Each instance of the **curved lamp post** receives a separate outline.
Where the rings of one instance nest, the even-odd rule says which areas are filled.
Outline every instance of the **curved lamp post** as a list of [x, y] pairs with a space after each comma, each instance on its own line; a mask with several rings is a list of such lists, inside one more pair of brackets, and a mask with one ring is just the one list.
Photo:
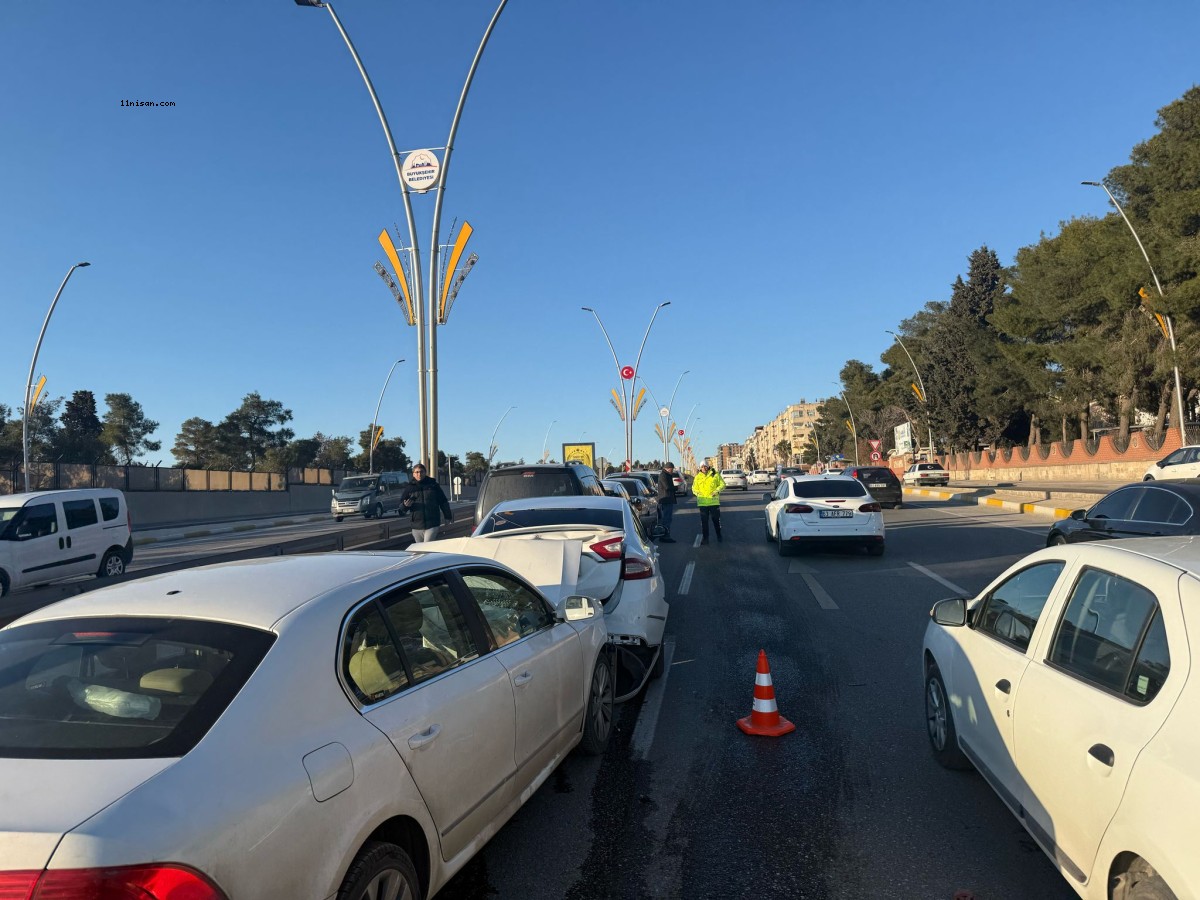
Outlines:
[[553, 420], [548, 427], [544, 439], [541, 461], [545, 464], [547, 457], [547, 452], [548, 438], [553, 425], [556, 424], [557, 420]]
[[498, 449], [495, 440], [496, 435], [501, 424], [511, 411], [517, 407], [515, 405], [509, 407], [500, 418], [496, 424], [489, 442], [489, 448], [487, 460], [490, 469], [491, 463]]
[[[633, 408], [627, 395], [626, 380], [621, 374], [622, 368], [610, 338], [597, 312], [592, 307], [581, 307], [582, 310], [592, 313], [601, 329], [616, 366], [622, 399], [625, 409], [625, 455], [627, 465], [631, 465], [633, 459], [632, 438]], [[659, 311], [672, 301], [664, 301], [655, 308], [642, 340], [633, 367], [633, 377], [627, 380], [631, 385], [636, 382], [641, 356], [650, 331]], [[632, 394], [631, 390], [627, 393]]]
[[383, 397], [393, 372], [397, 366], [406, 361], [403, 359], [398, 359], [391, 367], [383, 385], [375, 411], [369, 436], [369, 474], [373, 474], [373, 452], [376, 441], [375, 437], [378, 417]]
[[[1184, 404], [1178, 365], [1176, 340], [1171, 317], [1163, 313], [1172, 354], [1181, 446], [1187, 446]], [[1164, 299], [1164, 293], [1156, 272], [1149, 259], [1147, 252], [1131, 222], [1109, 188], [1101, 182], [1081, 181], [1083, 185], [1099, 187], [1103, 189], [1121, 216], [1134, 238], [1149, 268], [1160, 299]]]
[[50, 305], [35, 345], [25, 389], [22, 430], [24, 488], [25, 492], [30, 492], [30, 461], [29, 430], [32, 383], [40, 348], [52, 314], [67, 282], [76, 268], [89, 267], [90, 262], [80, 262], [71, 266], [63, 280]]
[[839, 387], [839, 393], [847, 408], [850, 418], [855, 451], [855, 464], [860, 466], [856, 424], [853, 413], [844, 391], [839, 383], [834, 382], [834, 384]]
[[922, 404], [924, 405], [929, 433], [929, 459], [933, 460], [935, 455], [930, 414], [929, 415], [928, 396], [923, 381], [914, 360], [899, 335], [892, 331], [886, 329], [885, 332], [891, 335], [901, 347], [913, 368], [920, 389]]

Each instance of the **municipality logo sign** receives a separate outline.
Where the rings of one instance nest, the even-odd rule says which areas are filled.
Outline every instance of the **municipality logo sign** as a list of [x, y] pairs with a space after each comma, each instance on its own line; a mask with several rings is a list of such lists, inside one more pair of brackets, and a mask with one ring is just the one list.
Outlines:
[[408, 154], [402, 165], [401, 175], [406, 185], [412, 190], [418, 192], [425, 192], [437, 186], [440, 173], [440, 162], [436, 154], [431, 150], [418, 150]]

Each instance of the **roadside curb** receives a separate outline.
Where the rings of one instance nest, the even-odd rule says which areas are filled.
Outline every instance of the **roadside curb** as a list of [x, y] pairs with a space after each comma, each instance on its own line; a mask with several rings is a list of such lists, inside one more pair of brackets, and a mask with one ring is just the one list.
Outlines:
[[1015, 513], [1035, 515], [1042, 517], [1058, 519], [1068, 518], [1073, 509], [1059, 506], [1053, 500], [1031, 501], [1006, 500], [992, 495], [993, 489], [962, 491], [906, 488], [904, 490], [904, 496], [928, 497], [944, 501], [957, 501], [1004, 509]]
[[318, 515], [296, 516], [257, 522], [248, 522], [204, 528], [204, 527], [150, 534], [139, 537], [134, 533], [133, 542], [134, 547], [228, 533], [247, 532], [261, 529], [313, 522], [328, 519], [327, 513]]

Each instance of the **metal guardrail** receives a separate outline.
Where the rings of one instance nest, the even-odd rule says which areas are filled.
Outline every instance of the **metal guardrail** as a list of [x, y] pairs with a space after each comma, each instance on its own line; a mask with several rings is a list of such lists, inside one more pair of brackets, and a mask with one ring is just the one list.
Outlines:
[[[48, 585], [30, 590], [19, 590], [0, 600], [0, 628], [20, 617], [57, 601], [123, 582], [200, 566], [251, 559], [314, 553], [374, 550], [401, 550], [412, 543], [412, 527], [406, 518], [388, 521], [380, 521], [331, 534], [317, 535], [200, 557], [179, 562], [137, 570], [116, 578], [90, 578]], [[442, 536], [455, 537], [469, 534], [474, 527], [468, 520], [443, 526]]]

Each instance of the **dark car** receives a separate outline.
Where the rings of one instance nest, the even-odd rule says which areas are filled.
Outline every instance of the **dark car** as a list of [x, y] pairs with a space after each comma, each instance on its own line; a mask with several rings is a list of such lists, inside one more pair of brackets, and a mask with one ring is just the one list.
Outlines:
[[651, 530], [657, 522], [659, 517], [659, 504], [656, 491], [651, 490], [644, 479], [634, 477], [634, 473], [622, 473], [611, 477], [608, 481], [616, 481], [626, 488], [631, 504], [637, 512], [643, 525], [647, 530]]
[[508, 466], [489, 470], [480, 487], [476, 503], [474, 517], [477, 525], [496, 504], [503, 501], [537, 497], [590, 495], [605, 496], [600, 480], [590, 467], [579, 463], [562, 464], [541, 464]]
[[903, 489], [899, 480], [890, 468], [883, 466], [850, 466], [844, 470], [843, 474], [855, 478], [864, 484], [873, 498], [883, 506], [893, 509], [901, 508], [903, 499]]
[[795, 476], [804, 476], [809, 474], [808, 467], [786, 466], [779, 471], [779, 480]]
[[1074, 510], [1068, 518], [1059, 520], [1051, 526], [1047, 539], [1047, 546], [1086, 541], [1140, 537], [1200, 534], [1200, 478], [1174, 481], [1156, 481], [1131, 484], [1111, 492], [1089, 509]]

